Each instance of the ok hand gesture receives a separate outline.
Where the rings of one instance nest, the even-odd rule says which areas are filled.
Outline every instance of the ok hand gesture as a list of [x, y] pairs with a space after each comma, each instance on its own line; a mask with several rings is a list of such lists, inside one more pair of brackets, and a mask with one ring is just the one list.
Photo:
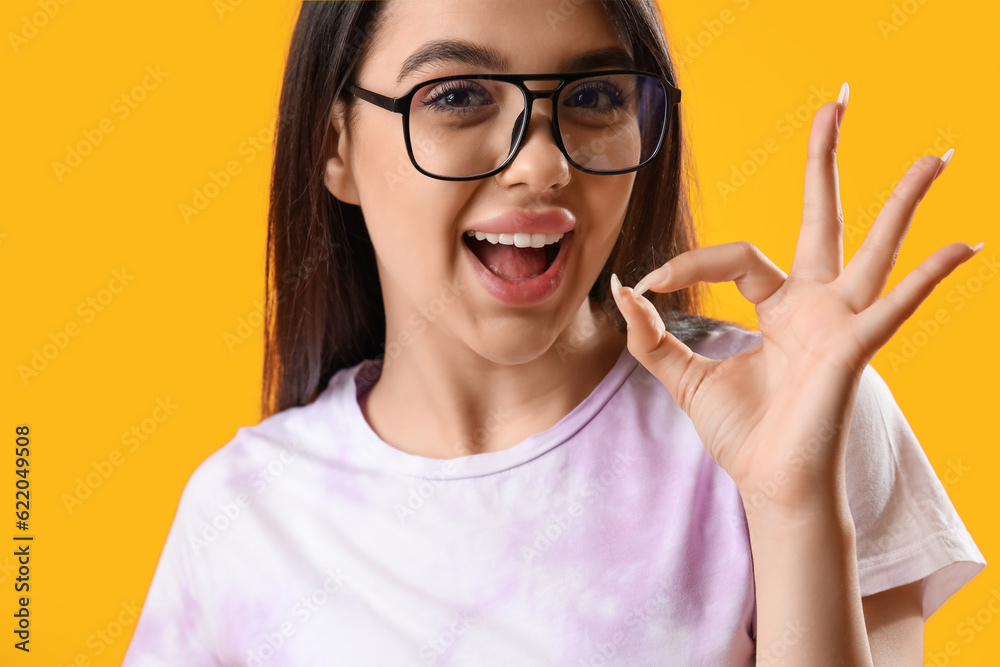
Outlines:
[[[787, 275], [747, 241], [695, 249], [678, 255], [644, 277], [633, 292], [612, 276], [613, 294], [628, 325], [628, 351], [663, 384], [690, 418], [713, 459], [733, 478], [745, 496], [760, 484], [780, 482], [780, 491], [770, 500], [792, 508], [812, 495], [841, 486], [846, 438], [861, 373], [877, 350], [887, 342], [941, 280], [978, 251], [965, 243], [951, 243], [934, 252], [879, 299], [917, 206], [950, 159], [927, 156], [915, 162], [895, 187], [856, 254], [843, 266], [843, 226], [836, 159], [840, 120], [846, 107], [846, 84], [840, 101], [824, 104], [814, 116], [807, 149], [803, 216], [791, 269]], [[732, 280], [746, 298], [755, 304], [763, 340], [759, 346], [721, 361], [697, 355], [670, 334], [652, 304], [640, 296], [645, 289], [667, 293], [702, 281], [721, 282]]]

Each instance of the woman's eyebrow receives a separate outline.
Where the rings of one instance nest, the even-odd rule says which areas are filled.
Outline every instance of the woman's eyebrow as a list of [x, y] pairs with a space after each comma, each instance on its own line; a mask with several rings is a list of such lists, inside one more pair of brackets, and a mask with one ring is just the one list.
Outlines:
[[[463, 40], [436, 40], [424, 44], [407, 58], [403, 64], [396, 81], [397, 85], [411, 74], [444, 62], [455, 62], [464, 63], [482, 70], [499, 73], [509, 72], [509, 61], [494, 49]], [[611, 67], [629, 69], [634, 68], [634, 60], [629, 52], [618, 46], [592, 50], [572, 56], [561, 63], [559, 70], [563, 72], [584, 71], [600, 67]]]

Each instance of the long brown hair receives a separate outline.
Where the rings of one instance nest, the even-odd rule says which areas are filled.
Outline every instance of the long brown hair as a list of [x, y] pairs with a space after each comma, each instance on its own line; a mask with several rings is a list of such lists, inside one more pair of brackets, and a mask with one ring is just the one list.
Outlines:
[[[385, 315], [373, 248], [360, 207], [337, 200], [324, 186], [325, 147], [332, 138], [329, 116], [337, 99], [345, 101], [349, 125], [353, 99], [345, 88], [362, 56], [379, 38], [385, 2], [369, 0], [338, 2], [304, 0], [291, 40], [280, 96], [269, 205], [265, 300], [265, 347], [261, 407], [263, 417], [313, 401], [337, 371], [383, 354], [386, 332]], [[626, 326], [610, 295], [609, 279], [613, 271], [629, 285], [670, 258], [697, 246], [687, 194], [694, 179], [685, 170], [690, 161], [682, 127], [683, 103], [674, 108], [665, 142], [656, 160], [637, 172], [620, 236], [589, 294], [623, 333]], [[655, 0], [599, 0], [624, 43], [631, 45], [637, 68], [677, 81]], [[712, 328], [716, 321], [698, 315], [701, 292], [697, 286], [665, 294], [646, 292], [672, 332], [682, 340], [691, 341]]]

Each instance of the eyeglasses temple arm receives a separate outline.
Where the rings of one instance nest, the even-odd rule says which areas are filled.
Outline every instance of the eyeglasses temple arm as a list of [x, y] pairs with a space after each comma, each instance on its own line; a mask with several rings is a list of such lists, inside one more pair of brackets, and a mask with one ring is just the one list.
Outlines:
[[359, 87], [354, 85], [349, 85], [349, 90], [358, 98], [369, 102], [384, 109], [397, 113], [403, 113], [404, 109], [405, 98], [393, 98], [376, 93]]

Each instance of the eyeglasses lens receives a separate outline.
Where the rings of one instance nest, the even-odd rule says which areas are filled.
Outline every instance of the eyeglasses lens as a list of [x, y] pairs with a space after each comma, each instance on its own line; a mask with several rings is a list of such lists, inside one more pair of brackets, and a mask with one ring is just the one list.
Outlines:
[[[468, 78], [443, 81], [420, 88], [412, 98], [409, 116], [410, 143], [417, 165], [431, 174], [447, 177], [469, 177], [487, 173], [503, 164], [511, 154], [524, 122], [525, 98], [520, 88], [512, 83], [487, 79]], [[560, 135], [571, 163], [578, 167], [604, 172], [632, 169], [648, 161], [660, 143], [665, 126], [666, 92], [657, 78], [631, 74], [596, 76], [567, 83], [556, 101]]]

